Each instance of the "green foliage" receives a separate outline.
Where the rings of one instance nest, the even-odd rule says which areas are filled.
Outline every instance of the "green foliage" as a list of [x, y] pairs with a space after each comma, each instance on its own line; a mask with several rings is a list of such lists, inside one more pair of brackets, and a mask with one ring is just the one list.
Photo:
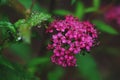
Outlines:
[[50, 15], [44, 13], [40, 13], [34, 12], [36, 13], [32, 13], [29, 18], [25, 19], [21, 19], [19, 20], [15, 23], [15, 27], [19, 27], [18, 28], [22, 26], [20, 25], [27, 25], [29, 26], [26, 26], [30, 28], [39, 24], [42, 22], [46, 21], [46, 20], [50, 19]]
[[83, 18], [84, 14], [84, 6], [82, 2], [78, 1], [76, 5], [75, 12], [75, 16], [76, 16], [81, 19]]
[[[92, 56], [87, 53], [84, 53], [87, 55], [82, 56], [84, 55], [79, 55], [79, 54], [75, 57], [77, 57], [77, 65], [80, 72], [83, 76], [84, 78], [88, 78], [85, 80], [102, 80], [102, 79], [99, 72], [97, 68], [97, 65], [95, 61]], [[80, 52], [80, 54], [81, 54], [81, 53]]]
[[0, 21], [4, 21], [9, 22], [9, 20], [8, 15], [1, 13], [0, 14]]
[[25, 19], [20, 19], [14, 24], [17, 29], [18, 27], [19, 29], [20, 25], [25, 24]]
[[85, 13], [94, 12], [98, 10], [100, 5], [100, 0], [93, 0], [93, 6], [85, 9]]
[[34, 26], [35, 26], [41, 23], [41, 22], [48, 21], [46, 20], [50, 19], [50, 15], [43, 13], [32, 13], [31, 17], [28, 18], [26, 22], [27, 22], [27, 25], [28, 23], [31, 27]]
[[8, 1], [9, 0], [0, 0], [0, 6], [6, 4]]
[[106, 52], [113, 56], [117, 56], [120, 55], [119, 50], [119, 48], [111, 47], [107, 46], [105, 50]]
[[[32, 11], [37, 11], [42, 12], [40, 11], [45, 11], [45, 9], [44, 9], [38, 4], [39, 3], [34, 0], [19, 0], [19, 1], [26, 9], [30, 9], [31, 7], [32, 6], [33, 6], [32, 9]], [[34, 2], [33, 3], [33, 1], [34, 1]]]
[[45, 57], [38, 57], [37, 59], [37, 57], [29, 61], [28, 66], [31, 67], [35, 67], [40, 64], [45, 64], [43, 63], [49, 62], [49, 58]]
[[32, 0], [19, 0], [19, 2], [23, 5], [24, 5], [25, 8], [28, 9], [30, 8], [32, 4]]
[[15, 28], [16, 26], [18, 28], [20, 37], [24, 38], [23, 39], [26, 43], [30, 43], [31, 41], [30, 42], [31, 34], [31, 28], [35, 26], [40, 25], [40, 23], [41, 23], [48, 20], [50, 17], [50, 15], [43, 13], [32, 13], [32, 14], [29, 18], [25, 19], [18, 20], [15, 24]]
[[9, 22], [5, 21], [0, 21], [0, 28], [4, 28], [9, 30], [14, 33], [16, 32], [16, 31], [13, 24]]
[[113, 28], [111, 28], [113, 27], [107, 24], [102, 21], [98, 20], [93, 20], [93, 22], [99, 30], [100, 30], [107, 33], [115, 35], [119, 33]]
[[0, 65], [3, 65], [13, 70], [14, 70], [14, 68], [12, 64], [8, 61], [6, 59], [5, 60], [1, 54], [0, 57]]
[[60, 80], [60, 79], [64, 74], [64, 70], [60, 67], [56, 67], [55, 70], [52, 71], [48, 73], [48, 80]]
[[85, 13], [88, 13], [96, 11], [96, 8], [94, 7], [90, 7], [85, 9]]
[[65, 10], [62, 9], [58, 9], [60, 10], [54, 10], [53, 12], [54, 14], [64, 16], [64, 15], [73, 14], [69, 11]]
[[96, 10], [98, 10], [100, 5], [100, 0], [93, 0], [93, 5]]
[[14, 43], [10, 45], [9, 48], [12, 52], [14, 54], [17, 56], [18, 56], [24, 60], [27, 61], [29, 59], [32, 52], [31, 49], [29, 45], [24, 43]]
[[28, 69], [31, 74], [34, 75], [35, 73], [36, 72], [37, 72], [40, 67], [39, 65], [46, 65], [44, 64], [49, 63], [49, 58], [45, 57], [38, 57], [31, 59], [27, 64]]
[[10, 62], [4, 58], [2, 57], [4, 56], [0, 56], [0, 80], [36, 80], [33, 76], [29, 75], [23, 68], [22, 69], [20, 65], [14, 63], [14, 64]]
[[77, 0], [71, 0], [71, 4], [73, 5], [76, 1]]
[[47, 12], [47, 10], [39, 5], [38, 2], [36, 2], [32, 9], [32, 11], [45, 12]]
[[0, 21], [0, 32], [1, 40], [3, 41], [7, 40], [8, 41], [13, 40], [13, 39], [16, 34], [16, 30], [13, 24], [7, 21]]

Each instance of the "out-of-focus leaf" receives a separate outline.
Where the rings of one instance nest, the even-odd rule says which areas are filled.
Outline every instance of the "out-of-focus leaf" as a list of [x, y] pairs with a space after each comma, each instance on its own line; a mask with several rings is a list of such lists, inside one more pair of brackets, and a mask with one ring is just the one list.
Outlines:
[[26, 43], [30, 43], [31, 41], [30, 42], [31, 34], [31, 28], [35, 26], [40, 25], [41, 22], [47, 21], [50, 17], [50, 15], [43, 13], [32, 13], [32, 14], [29, 18], [25, 20], [25, 19], [18, 20], [15, 24], [15, 27], [19, 29], [19, 34], [21, 38], [22, 36], [22, 38]]
[[31, 50], [31, 49], [28, 44], [22, 43], [13, 43], [15, 44], [11, 44], [9, 47], [9, 48], [13, 53], [13, 54], [17, 55], [21, 58], [25, 60], [29, 59], [32, 51]]
[[5, 41], [4, 40], [10, 41], [9, 40], [11, 41], [14, 40], [14, 39], [16, 35], [16, 30], [13, 24], [7, 21], [0, 21], [0, 32], [1, 40]]
[[8, 15], [1, 13], [0, 14], [0, 21], [4, 21], [9, 22], [9, 18]]
[[31, 41], [31, 27], [27, 24], [21, 24], [21, 27], [19, 29], [19, 34], [21, 38], [22, 36], [22, 38], [26, 43], [30, 43]]
[[[29, 9], [31, 7], [32, 3], [33, 0], [19, 0], [20, 3], [25, 6], [26, 9]], [[41, 7], [36, 0], [35, 2], [34, 0], [34, 4], [32, 9], [33, 11], [37, 11], [42, 12], [40, 11], [45, 11], [45, 9], [41, 8]]]
[[19, 20], [15, 23], [15, 27], [18, 28], [19, 32], [19, 37], [21, 37], [26, 43], [30, 43], [31, 29], [32, 26], [29, 25], [25, 19], [21, 19]]
[[96, 8], [94, 7], [90, 7], [85, 9], [85, 13], [88, 13], [96, 11]]
[[104, 48], [106, 52], [112, 55], [112, 56], [116, 56], [120, 55], [119, 50], [119, 48], [111, 47], [107, 46], [106, 49]]
[[54, 10], [53, 12], [54, 14], [64, 16], [64, 15], [73, 14], [69, 11], [65, 10], [61, 9], [62, 10], [58, 9], [60, 10]]
[[47, 10], [39, 5], [38, 2], [36, 2], [32, 9], [32, 11], [45, 12], [47, 12]]
[[13, 70], [14, 70], [14, 68], [12, 64], [8, 61], [6, 59], [5, 60], [1, 54], [0, 57], [0, 65], [3, 65]]
[[17, 29], [18, 27], [19, 29], [20, 25], [25, 24], [25, 19], [20, 19], [14, 24]]
[[95, 61], [92, 56], [87, 53], [85, 54], [87, 55], [82, 56], [84, 55], [78, 55], [80, 54], [76, 55], [77, 59], [77, 65], [80, 72], [86, 80], [102, 80], [102, 79], [99, 72], [97, 68], [97, 65]]
[[111, 28], [113, 27], [99, 20], [94, 20], [93, 22], [99, 30], [100, 30], [107, 33], [116, 35], [117, 34], [119, 33], [113, 28]]
[[32, 0], [19, 0], [20, 3], [24, 5], [24, 8], [25, 6], [28, 10], [32, 4]]
[[17, 65], [12, 63], [6, 59], [1, 55], [0, 56], [0, 80], [31, 80], [27, 78], [30, 77], [20, 68], [21, 67]]
[[83, 18], [84, 12], [84, 4], [82, 2], [78, 1], [76, 5], [75, 14], [75, 16], [79, 17], [81, 20]]
[[37, 57], [39, 58], [35, 58], [30, 61], [29, 60], [28, 66], [30, 67], [34, 67], [40, 64], [45, 64], [43, 63], [49, 62], [49, 58], [45, 57]]
[[71, 4], [73, 5], [76, 1], [77, 0], [71, 0]]
[[100, 5], [100, 0], [93, 0], [93, 5], [96, 10], [98, 10]]
[[49, 58], [45, 57], [37, 57], [39, 58], [34, 58], [28, 62], [27, 67], [28, 67], [28, 71], [33, 75], [34, 75], [36, 71], [41, 67], [37, 65], [44, 65], [42, 64], [46, 65], [44, 64], [49, 63]]
[[15, 68], [13, 69], [12, 69], [9, 67], [3, 64], [0, 64], [0, 80], [36, 80], [33, 76], [29, 75], [29, 73], [22, 68], [21, 65], [19, 65], [15, 63], [11, 65]]
[[85, 13], [87, 13], [94, 12], [98, 10], [100, 5], [100, 0], [93, 0], [93, 6], [85, 9]]
[[11, 32], [15, 33], [16, 31], [12, 23], [5, 21], [0, 21], [0, 28], [8, 28]]
[[9, 0], [0, 0], [0, 6], [6, 4], [8, 1]]
[[48, 80], [60, 80], [60, 79], [64, 74], [64, 70], [62, 68], [58, 67], [56, 68], [54, 68], [56, 69], [48, 73]]

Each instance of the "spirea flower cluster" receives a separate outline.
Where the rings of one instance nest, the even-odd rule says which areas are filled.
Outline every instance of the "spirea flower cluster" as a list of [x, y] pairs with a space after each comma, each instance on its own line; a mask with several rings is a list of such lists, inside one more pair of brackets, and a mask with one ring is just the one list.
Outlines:
[[79, 53], [83, 50], [90, 51], [91, 47], [93, 47], [95, 42], [95, 40], [97, 37], [97, 32], [95, 28], [94, 29], [94, 25], [87, 21], [83, 22], [81, 22], [78, 20], [79, 19], [70, 15], [69, 15], [67, 16], [66, 16], [64, 20], [56, 20], [51, 23], [47, 30], [48, 33], [51, 34], [52, 34], [51, 43], [52, 44], [48, 44], [48, 49], [53, 50], [53, 55], [51, 57], [51, 61], [56, 64], [63, 66], [63, 67], [74, 66], [76, 65], [76, 60], [75, 55]]
[[105, 20], [108, 22], [115, 21], [119, 26], [120, 24], [120, 6], [116, 6], [111, 8], [105, 13]]

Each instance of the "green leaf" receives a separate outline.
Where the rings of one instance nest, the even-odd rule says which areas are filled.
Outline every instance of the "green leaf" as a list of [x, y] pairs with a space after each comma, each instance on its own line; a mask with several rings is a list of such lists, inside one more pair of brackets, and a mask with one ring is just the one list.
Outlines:
[[21, 27], [19, 29], [19, 34], [21, 38], [22, 36], [22, 38], [26, 43], [30, 43], [31, 41], [31, 26], [30, 28], [28, 24], [21, 24]]
[[0, 21], [4, 21], [9, 22], [9, 18], [8, 15], [4, 14], [5, 13], [0, 13]]
[[93, 5], [96, 10], [98, 10], [100, 5], [100, 0], [93, 0]]
[[29, 25], [25, 19], [21, 19], [19, 20], [14, 24], [17, 29], [18, 29], [19, 33], [19, 37], [21, 37], [26, 43], [30, 43], [31, 30], [31, 26]]
[[8, 1], [9, 0], [0, 0], [0, 6], [6, 4]]
[[16, 31], [12, 23], [5, 21], [0, 21], [0, 28], [8, 28], [11, 32], [15, 33]]
[[19, 29], [20, 25], [25, 24], [25, 19], [20, 19], [14, 24], [17, 29], [18, 27]]
[[64, 16], [64, 15], [73, 14], [69, 11], [65, 10], [62, 9], [58, 9], [60, 10], [54, 10], [53, 12], [54, 14]]
[[49, 62], [49, 58], [45, 57], [37, 57], [39, 58], [35, 58], [29, 61], [28, 66], [31, 67], [35, 67], [39, 65], [39, 64], [43, 64], [47, 62]]
[[49, 63], [49, 58], [45, 57], [36, 57], [38, 58], [34, 58], [30, 60], [27, 64], [28, 69], [31, 74], [34, 75], [35, 73], [36, 72], [37, 72], [40, 67], [39, 65], [43, 66], [44, 65], [47, 63]]
[[78, 54], [77, 56], [76, 54], [77, 60], [77, 65], [80, 72], [86, 80], [102, 80], [101, 76], [97, 68], [97, 65], [95, 61], [92, 56], [87, 53], [85, 54], [87, 55], [83, 55], [85, 56]]
[[22, 43], [14, 43], [10, 45], [9, 48], [12, 52], [14, 54], [18, 56], [24, 60], [27, 61], [29, 58], [30, 60], [31, 51], [32, 53], [30, 46], [28, 44]]
[[48, 20], [50, 17], [50, 15], [43, 13], [39, 13], [35, 12], [37, 13], [32, 13], [30, 17], [29, 18], [25, 20], [25, 19], [18, 20], [15, 24], [15, 27], [18, 28], [19, 32], [19, 36], [23, 38], [22, 39], [27, 43], [30, 43], [31, 41], [31, 28], [35, 26], [40, 25], [40, 23], [41, 23]]
[[46, 8], [41, 7], [39, 4], [39, 2], [36, 2], [32, 9], [32, 11], [45, 12], [47, 12]]
[[78, 18], [82, 19], [84, 15], [84, 4], [82, 2], [78, 1], [76, 5], [75, 12], [75, 16], [80, 17]]
[[71, 0], [71, 4], [73, 5], [76, 1], [77, 0]]
[[4, 57], [0, 55], [0, 80], [36, 80], [34, 76], [30, 75], [27, 71], [23, 69], [21, 65], [14, 63], [12, 63], [4, 58], [2, 58]]
[[14, 70], [14, 68], [12, 64], [7, 60], [5, 58], [4, 59], [2, 55], [0, 55], [0, 65], [3, 65], [13, 70]]
[[[111, 47], [108, 46], [104, 48], [105, 50], [107, 53], [113, 55], [111, 56], [116, 56], [120, 55], [119, 50], [119, 48]], [[105, 49], [105, 48], [106, 48], [107, 49]]]
[[100, 5], [100, 0], [93, 0], [93, 6], [85, 9], [85, 13], [87, 13], [94, 12], [98, 10]]
[[19, 0], [20, 3], [24, 5], [25, 8], [29, 9], [32, 4], [32, 0]]
[[[32, 1], [34, 0], [19, 0], [19, 2], [23, 5], [25, 5], [23, 6], [27, 9], [31, 9], [30, 8], [32, 4]], [[35, 1], [33, 6], [32, 11], [36, 11], [41, 12], [45, 11], [45, 9], [41, 7], [38, 3], [38, 2]]]
[[0, 32], [1, 40], [5, 41], [3, 40], [12, 41], [13, 41], [16, 35], [16, 30], [13, 24], [7, 21], [0, 21]]
[[94, 7], [90, 7], [85, 9], [85, 13], [88, 13], [96, 11], [96, 8]]
[[117, 34], [119, 33], [113, 28], [111, 28], [113, 27], [99, 20], [93, 20], [93, 22], [99, 30], [100, 30], [107, 33], [116, 35]]
[[35, 12], [37, 13], [32, 13], [31, 18], [30, 16], [27, 20], [27, 24], [31, 26], [32, 27], [37, 25], [45, 21], [46, 21], [51, 18], [51, 16], [45, 13], [39, 13]]
[[6, 66], [2, 65], [0, 65], [0, 80], [36, 80], [35, 77], [34, 77], [30, 75], [28, 74], [30, 73], [28, 73], [24, 70], [22, 68], [21, 69], [19, 64], [19, 66], [17, 65], [13, 66], [15, 67], [15, 70], [13, 70]]
[[62, 68], [58, 67], [56, 68], [54, 68], [56, 69], [48, 73], [48, 80], [62, 80], [60, 79], [64, 74], [64, 70]]
[[[21, 19], [19, 20], [14, 24], [16, 28], [20, 28], [21, 27], [24, 25], [29, 25], [25, 27], [32, 28], [30, 27], [36, 26], [41, 23], [45, 21], [46, 21], [51, 18], [51, 16], [45, 13], [41, 13], [35, 12], [36, 13], [32, 13], [30, 17], [26, 19]], [[22, 25], [22, 26], [21, 26], [21, 25]]]

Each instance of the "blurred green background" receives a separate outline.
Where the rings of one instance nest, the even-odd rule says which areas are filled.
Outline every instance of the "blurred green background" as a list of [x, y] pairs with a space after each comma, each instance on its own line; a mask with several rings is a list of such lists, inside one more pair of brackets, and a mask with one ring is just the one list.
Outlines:
[[[120, 0], [0, 0], [0, 80], [120, 80], [120, 25], [116, 24], [114, 21], [110, 23], [106, 22], [105, 19], [104, 15], [107, 11], [109, 9], [114, 6], [120, 6]], [[76, 56], [77, 60], [77, 66], [75, 67], [68, 67], [64, 68], [54, 64], [50, 61], [50, 56], [53, 54], [52, 51], [48, 51], [46, 48], [49, 41], [49, 37], [45, 30], [49, 23], [54, 19], [63, 19], [64, 16], [69, 14], [73, 15], [77, 17], [82, 21], [87, 20], [95, 24], [97, 29], [98, 29], [99, 35], [99, 40], [98, 38], [99, 45], [92, 48], [91, 52], [84, 55], [79, 54]], [[32, 12], [33, 14], [29, 19], [29, 14], [30, 16]], [[23, 39], [20, 39], [22, 35]], [[16, 26], [14, 29], [14, 25]], [[23, 20], [25, 19], [26, 21]]]

